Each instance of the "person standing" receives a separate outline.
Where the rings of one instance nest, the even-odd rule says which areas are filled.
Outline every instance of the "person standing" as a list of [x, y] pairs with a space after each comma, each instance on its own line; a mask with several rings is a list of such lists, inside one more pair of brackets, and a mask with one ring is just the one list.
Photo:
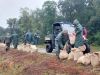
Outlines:
[[12, 41], [12, 37], [11, 37], [10, 33], [7, 33], [6, 38], [5, 36], [4, 42], [6, 45], [6, 50], [7, 52], [10, 48], [10, 45]]
[[25, 39], [24, 43], [26, 46], [26, 43], [31, 44], [33, 40], [33, 37], [31, 32], [30, 31], [29, 29], [28, 32], [25, 33], [24, 39]]
[[57, 57], [59, 58], [60, 49], [61, 50], [63, 50], [65, 45], [67, 46], [67, 50], [66, 48], [67, 51], [65, 51], [69, 53], [70, 52], [69, 45], [70, 42], [69, 37], [67, 30], [63, 30], [65, 31], [60, 32], [55, 39], [55, 48]]
[[84, 45], [86, 46], [86, 50], [82, 53], [86, 54], [84, 53], [90, 53], [90, 45], [88, 41], [87, 36], [88, 31], [87, 31], [86, 27], [83, 27], [83, 33]]
[[12, 42], [15, 50], [16, 48], [17, 50], [18, 42], [18, 35], [15, 31], [12, 35]]
[[75, 33], [76, 37], [74, 47], [78, 48], [79, 47], [84, 45], [83, 38], [83, 27], [82, 26], [76, 18], [73, 22], [73, 24], [75, 28]]
[[39, 33], [36, 32], [34, 35], [34, 44], [37, 45], [39, 44], [39, 40], [40, 38]]
[[87, 40], [87, 30], [84, 26], [83, 28], [83, 39], [86, 40]]

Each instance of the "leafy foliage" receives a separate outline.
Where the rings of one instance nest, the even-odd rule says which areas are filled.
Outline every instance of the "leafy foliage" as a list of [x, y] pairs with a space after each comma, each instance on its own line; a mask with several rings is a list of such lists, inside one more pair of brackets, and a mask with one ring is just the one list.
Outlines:
[[83, 26], [87, 27], [89, 32], [89, 41], [92, 43], [100, 44], [99, 37], [100, 39], [99, 35], [100, 29], [100, 0], [59, 0], [58, 3], [54, 1], [51, 1], [47, 0], [49, 1], [45, 1], [41, 9], [38, 8], [34, 10], [30, 10], [29, 8], [21, 8], [20, 12], [21, 14], [19, 18], [20, 19], [13, 18], [9, 18], [7, 21], [7, 22], [9, 25], [8, 30], [10, 29], [11, 31], [17, 29], [15, 28], [19, 29], [20, 35], [22, 38], [23, 36], [23, 35], [29, 28], [33, 33], [34, 34], [35, 32], [39, 32], [39, 33], [41, 37], [41, 42], [45, 41], [44, 40], [44, 38], [48, 31], [51, 33], [52, 31], [52, 24], [57, 21], [68, 21], [73, 22], [73, 20], [77, 18]]

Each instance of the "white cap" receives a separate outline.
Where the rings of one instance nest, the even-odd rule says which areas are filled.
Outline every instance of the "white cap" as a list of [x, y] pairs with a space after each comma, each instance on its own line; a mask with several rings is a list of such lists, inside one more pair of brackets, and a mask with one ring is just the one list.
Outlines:
[[63, 30], [62, 33], [68, 33], [68, 30]]
[[79, 22], [76, 18], [73, 22], [73, 24], [77, 25], [78, 23], [79, 25]]

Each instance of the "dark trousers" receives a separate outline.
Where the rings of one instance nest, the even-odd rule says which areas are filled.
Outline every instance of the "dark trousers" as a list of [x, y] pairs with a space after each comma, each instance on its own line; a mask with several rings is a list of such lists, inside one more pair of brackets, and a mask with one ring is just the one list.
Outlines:
[[16, 49], [17, 49], [18, 44], [13, 44], [15, 50]]
[[6, 43], [6, 50], [7, 52], [10, 48], [10, 43]]
[[90, 46], [87, 40], [84, 40], [84, 45], [86, 46], [86, 50], [82, 52], [84, 53], [82, 54], [90, 53]]

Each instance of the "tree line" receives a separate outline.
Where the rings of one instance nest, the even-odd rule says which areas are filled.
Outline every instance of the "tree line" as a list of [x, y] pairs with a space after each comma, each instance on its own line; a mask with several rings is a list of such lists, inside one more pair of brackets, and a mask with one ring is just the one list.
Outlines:
[[[19, 19], [17, 18], [10, 18], [7, 20], [8, 28], [7, 27], [6, 31], [10, 31], [12, 33], [13, 29], [14, 30], [18, 31], [20, 36], [22, 37], [20, 38], [24, 37], [22, 36], [29, 28], [33, 33], [38, 32], [39, 32], [39, 33], [41, 37], [41, 42], [45, 41], [44, 40], [44, 38], [49, 30], [50, 34], [52, 30], [52, 24], [55, 22], [63, 22], [61, 21], [65, 22], [68, 21], [72, 23], [74, 19], [78, 19], [82, 25], [86, 27], [88, 31], [88, 38], [90, 42], [91, 43], [95, 44], [100, 45], [100, 35], [99, 37], [100, 33], [100, 0], [60, 0], [57, 2], [53, 1], [49, 1], [49, 0], [47, 2], [46, 0], [42, 6], [42, 8], [38, 8], [34, 10], [27, 8], [21, 8], [20, 11], [20, 15]], [[2, 30], [1, 27], [0, 30]]]

